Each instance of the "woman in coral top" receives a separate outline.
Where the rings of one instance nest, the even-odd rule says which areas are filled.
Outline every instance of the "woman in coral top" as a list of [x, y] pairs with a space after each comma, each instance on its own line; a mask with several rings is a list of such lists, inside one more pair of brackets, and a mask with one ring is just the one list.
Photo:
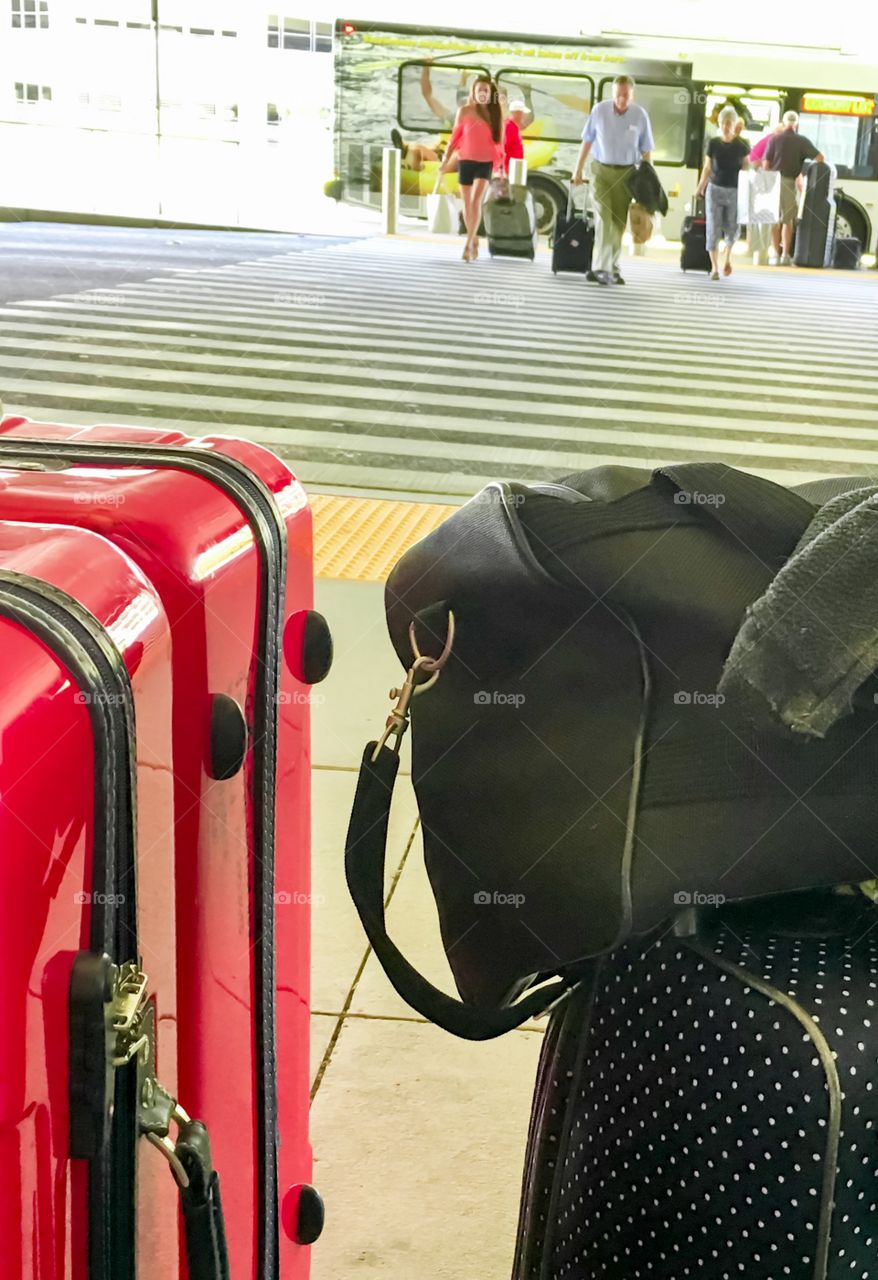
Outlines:
[[473, 261], [478, 255], [478, 232], [484, 200], [493, 171], [503, 163], [503, 117], [495, 85], [489, 78], [478, 78], [473, 82], [468, 102], [459, 109], [452, 134], [444, 155], [441, 172], [447, 172], [455, 153], [459, 155], [458, 182], [463, 201], [467, 239], [463, 254], [464, 261]]

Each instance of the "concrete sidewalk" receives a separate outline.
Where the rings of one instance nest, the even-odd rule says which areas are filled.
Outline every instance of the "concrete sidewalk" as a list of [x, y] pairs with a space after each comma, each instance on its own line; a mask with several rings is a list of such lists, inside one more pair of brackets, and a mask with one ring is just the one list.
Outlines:
[[[344, 881], [344, 841], [362, 748], [377, 733], [389, 709], [388, 690], [401, 674], [385, 630], [382, 583], [318, 580], [316, 606], [327, 617], [335, 639], [333, 673], [315, 690], [313, 756], [313, 940], [312, 1042], [314, 1181], [326, 1200], [326, 1229], [313, 1250], [312, 1280], [346, 1280], [378, 1276], [390, 1280], [509, 1280], [531, 1094], [543, 1031], [523, 1030], [486, 1044], [466, 1044], [425, 1023], [397, 998], [369, 949]], [[453, 991], [424, 867], [408, 761], [405, 753], [391, 821], [387, 880], [389, 929], [402, 950], [436, 984]]]

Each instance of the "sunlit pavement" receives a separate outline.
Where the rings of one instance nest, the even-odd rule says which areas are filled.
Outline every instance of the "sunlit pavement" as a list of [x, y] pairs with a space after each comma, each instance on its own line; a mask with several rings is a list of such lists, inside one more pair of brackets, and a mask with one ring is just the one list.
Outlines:
[[878, 458], [878, 273], [750, 267], [739, 257], [733, 277], [713, 283], [704, 273], [682, 273], [672, 248], [622, 260], [627, 285], [603, 289], [576, 275], [552, 276], [549, 252], [542, 246], [535, 262], [498, 258], [462, 263], [459, 238], [430, 237], [411, 227], [392, 239], [371, 234], [231, 262], [160, 270], [149, 277], [85, 292], [72, 287], [56, 297], [20, 300], [0, 309], [0, 392], [9, 410], [75, 423], [101, 418], [127, 424], [163, 422], [197, 434], [228, 430], [267, 445], [289, 460], [312, 491], [407, 495], [460, 502], [494, 477], [543, 481], [599, 464], [655, 466], [681, 460], [724, 462], [790, 483], [841, 472], [872, 475]]
[[[319, 581], [316, 602], [332, 626], [336, 649], [333, 673], [315, 692], [313, 796], [314, 934], [312, 1073], [318, 1082], [312, 1109], [312, 1139], [316, 1157], [315, 1182], [327, 1200], [327, 1227], [313, 1251], [313, 1280], [376, 1276], [404, 1280], [507, 1280], [511, 1269], [517, 1207], [532, 1087], [542, 1034], [537, 1028], [519, 1031], [487, 1044], [467, 1044], [423, 1022], [396, 996], [368, 949], [344, 881], [342, 850], [360, 755], [388, 711], [387, 691], [400, 675], [385, 632], [381, 583]], [[397, 786], [388, 849], [388, 925], [394, 939], [432, 981], [453, 992], [423, 863], [413, 793], [406, 775]]]

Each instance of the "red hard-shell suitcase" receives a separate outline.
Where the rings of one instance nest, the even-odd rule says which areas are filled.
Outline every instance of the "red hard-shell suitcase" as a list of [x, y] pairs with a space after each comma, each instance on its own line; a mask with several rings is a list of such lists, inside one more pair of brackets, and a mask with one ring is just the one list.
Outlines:
[[180, 1093], [188, 1109], [209, 1122], [215, 1167], [236, 1170], [223, 1188], [232, 1276], [274, 1277], [297, 1280], [308, 1274], [307, 1243], [319, 1233], [322, 1207], [309, 1185], [311, 1161], [307, 1135], [309, 910], [309, 768], [307, 684], [325, 674], [329, 652], [326, 630], [312, 610], [310, 514], [302, 491], [282, 462], [258, 446], [222, 437], [193, 441], [180, 433], [117, 427], [69, 428], [8, 419], [0, 427], [0, 518], [65, 522], [94, 529], [118, 544], [143, 568], [161, 597], [173, 635], [176, 897], [187, 958], [178, 971]]
[[[149, 957], [151, 1015], [162, 1023], [162, 1082], [176, 1091], [176, 1003], [174, 899], [166, 891], [174, 870], [171, 717], [171, 629], [156, 591], [125, 555], [93, 532], [3, 521], [0, 525], [0, 909], [0, 1274], [4, 1280], [102, 1280], [134, 1274], [180, 1276], [175, 1231], [177, 1189], [165, 1163], [149, 1146], [124, 1141], [131, 1121], [131, 1070], [117, 1072], [116, 1112], [108, 1140], [102, 1139], [113, 1074], [107, 1072], [101, 986], [93, 990], [104, 954], [121, 964]], [[135, 1222], [131, 1214], [132, 1160], [136, 1160], [141, 1210]]]

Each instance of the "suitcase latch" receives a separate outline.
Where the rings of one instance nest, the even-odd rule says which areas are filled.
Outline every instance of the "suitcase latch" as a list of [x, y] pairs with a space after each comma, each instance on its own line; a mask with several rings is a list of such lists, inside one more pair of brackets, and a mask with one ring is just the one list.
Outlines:
[[134, 962], [130, 962], [116, 968], [110, 1021], [115, 1037], [115, 1046], [112, 1062], [113, 1068], [121, 1068], [136, 1059], [137, 1081], [137, 1128], [166, 1158], [180, 1187], [189, 1186], [189, 1178], [176, 1153], [175, 1143], [170, 1136], [172, 1122], [180, 1126], [190, 1124], [190, 1119], [175, 1099], [158, 1081], [156, 1071], [156, 1041], [155, 1008], [149, 998], [147, 977]]

